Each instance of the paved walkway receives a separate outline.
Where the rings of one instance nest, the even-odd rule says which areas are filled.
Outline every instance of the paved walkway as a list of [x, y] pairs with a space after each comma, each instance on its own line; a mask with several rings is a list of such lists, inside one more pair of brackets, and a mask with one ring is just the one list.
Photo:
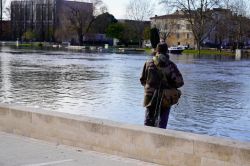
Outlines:
[[60, 145], [55, 145], [55, 144], [42, 141], [25, 137], [0, 132], [0, 166], [160, 166], [158, 165], [144, 162], [132, 159], [120, 157], [82, 149], [68, 146]]

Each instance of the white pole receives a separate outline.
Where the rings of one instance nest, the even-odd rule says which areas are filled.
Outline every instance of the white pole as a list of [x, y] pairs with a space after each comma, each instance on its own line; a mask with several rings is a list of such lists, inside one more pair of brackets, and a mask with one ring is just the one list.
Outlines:
[[242, 50], [240, 49], [236, 49], [235, 58], [236, 60], [240, 60], [242, 56]]

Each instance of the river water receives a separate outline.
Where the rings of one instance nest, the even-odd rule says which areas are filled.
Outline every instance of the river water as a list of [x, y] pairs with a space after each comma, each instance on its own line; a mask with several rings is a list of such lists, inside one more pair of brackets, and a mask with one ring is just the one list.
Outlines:
[[[82, 53], [62, 51], [53, 51], [12, 49], [7, 47], [2, 47], [0, 54], [0, 102], [5, 103], [13, 103], [30, 107], [41, 108], [45, 110], [62, 112], [106, 119], [133, 124], [143, 125], [144, 115], [144, 108], [142, 107], [143, 95], [143, 87], [139, 84], [139, 79], [144, 62], [151, 57], [143, 54], [136, 55], [130, 54], [94, 53]], [[250, 141], [250, 59], [235, 60], [231, 57], [215, 56], [171, 55], [170, 59], [175, 62], [182, 73], [184, 78], [185, 84], [181, 89], [183, 94], [178, 105], [173, 107], [171, 111], [168, 127], [171, 129], [215, 136], [226, 137], [244, 141]]]

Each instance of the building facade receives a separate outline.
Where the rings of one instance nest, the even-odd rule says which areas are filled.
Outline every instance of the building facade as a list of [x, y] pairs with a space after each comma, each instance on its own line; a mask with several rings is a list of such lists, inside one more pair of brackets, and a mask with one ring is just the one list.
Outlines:
[[231, 10], [227, 9], [217, 8], [212, 9], [213, 15], [213, 19], [216, 23], [216, 24], [213, 29], [208, 35], [204, 41], [204, 44], [208, 43], [214, 45], [225, 47], [231, 46], [235, 45], [235, 47], [241, 47], [245, 45], [249, 45], [250, 43], [250, 29], [249, 27], [250, 19], [246, 17], [232, 12]]
[[159, 16], [155, 15], [157, 16], [150, 18], [151, 24], [151, 28], [155, 27], [159, 30], [160, 36], [163, 39], [167, 42], [169, 46], [185, 45], [190, 47], [194, 47], [195, 46], [195, 42], [194, 37], [192, 32], [190, 23], [187, 20], [182, 12], [178, 11], [175, 12], [175, 13], [167, 15]]
[[11, 37], [11, 22], [7, 20], [2, 20], [0, 24], [1, 24], [1, 29], [2, 27], [1, 31], [1, 35], [0, 36], [1, 40], [11, 40], [10, 35]]
[[[208, 27], [206, 31], [203, 35], [202, 46], [209, 47], [217, 47], [233, 45], [249, 45], [250, 30], [249, 26], [250, 20], [249, 18], [238, 15], [227, 9], [215, 8], [207, 12], [211, 15], [210, 22], [207, 23], [207, 27]], [[157, 16], [150, 18], [151, 22], [151, 28], [155, 27], [159, 29], [160, 37], [166, 40], [167, 44], [171, 46], [183, 45], [188, 46], [195, 49], [196, 43], [193, 33], [191, 24], [185, 16], [183, 12], [177, 11], [172, 14], [160, 16]]]
[[147, 39], [144, 39], [144, 33], [145, 29], [149, 29], [150, 27], [150, 21], [143, 21], [135, 20], [123, 19], [119, 19], [118, 22], [121, 23], [125, 24], [128, 27], [126, 28], [131, 30], [131, 31], [130, 35], [129, 32], [125, 35], [130, 36], [127, 38], [130, 38], [130, 42], [127, 44], [132, 45], [139, 45], [137, 46], [142, 47], [146, 46], [144, 45], [147, 41]]
[[[33, 34], [33, 38], [38, 41], [56, 41], [55, 32], [59, 29], [66, 29], [65, 15], [70, 11], [69, 9], [75, 8], [81, 10], [87, 11], [91, 15], [93, 15], [93, 4], [91, 3], [73, 1], [59, 0], [15, 0], [11, 2], [11, 16], [12, 38], [14, 39], [25, 40], [27, 34]], [[72, 34], [72, 30], [70, 30], [64, 32], [64, 34]]]

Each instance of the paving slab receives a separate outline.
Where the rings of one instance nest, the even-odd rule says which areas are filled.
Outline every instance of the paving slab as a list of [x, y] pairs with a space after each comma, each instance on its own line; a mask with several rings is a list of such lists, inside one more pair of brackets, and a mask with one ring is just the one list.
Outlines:
[[145, 162], [133, 159], [112, 155], [97, 152], [69, 146], [62, 145], [58, 145], [51, 143], [21, 136], [0, 132], [0, 166], [159, 166], [159, 165], [152, 163]]

